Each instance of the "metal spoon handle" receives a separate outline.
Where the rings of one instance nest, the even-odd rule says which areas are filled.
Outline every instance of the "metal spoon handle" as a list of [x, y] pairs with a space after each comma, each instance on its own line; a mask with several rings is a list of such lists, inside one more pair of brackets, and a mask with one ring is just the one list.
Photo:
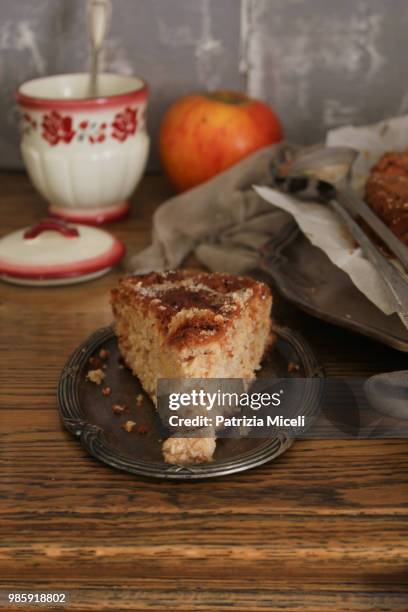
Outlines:
[[91, 63], [89, 89], [90, 96], [95, 97], [98, 91], [97, 85], [99, 68], [99, 54], [102, 44], [107, 32], [112, 10], [111, 4], [110, 0], [88, 0], [87, 11], [87, 15], [88, 31], [91, 44]]
[[340, 216], [352, 235], [360, 245], [368, 259], [373, 263], [386, 284], [389, 291], [390, 297], [393, 302], [396, 311], [405, 317], [408, 312], [408, 286], [402, 279], [400, 275], [393, 265], [389, 263], [376, 246], [368, 237], [343, 206], [335, 200], [331, 200], [330, 203], [335, 212]]
[[[408, 248], [372, 210], [350, 186], [350, 177], [352, 166], [358, 155], [358, 151], [349, 147], [320, 147], [299, 154], [291, 163], [288, 175], [295, 176], [305, 175], [326, 181], [334, 186], [337, 192], [337, 198], [352, 214], [361, 217], [395, 255], [408, 272]], [[326, 173], [335, 170], [335, 174], [330, 178]], [[342, 165], [346, 171], [338, 172]]]
[[395, 235], [369, 207], [362, 199], [345, 184], [336, 185], [337, 191], [337, 197], [340, 202], [354, 213], [362, 218], [381, 239], [399, 260], [408, 272], [408, 247], [400, 240]]

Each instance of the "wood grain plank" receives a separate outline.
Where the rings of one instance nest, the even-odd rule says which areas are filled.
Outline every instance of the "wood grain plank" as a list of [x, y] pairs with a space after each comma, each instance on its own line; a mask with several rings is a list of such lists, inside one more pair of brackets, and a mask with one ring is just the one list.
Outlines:
[[[69, 605], [54, 610], [100, 610], [103, 604], [103, 609], [118, 612], [122, 610], [158, 610], [169, 609], [175, 612], [190, 612], [194, 610], [201, 612], [211, 612], [227, 609], [233, 609], [242, 612], [252, 611], [257, 612], [300, 609], [306, 612], [337, 609], [363, 612], [377, 610], [384, 612], [406, 612], [406, 592], [398, 590], [399, 586], [378, 583], [369, 581], [358, 590], [346, 583], [334, 587], [314, 581], [309, 582], [300, 589], [298, 584], [276, 580], [268, 581], [253, 581], [250, 586], [243, 586], [240, 580], [207, 581], [205, 584], [183, 578], [172, 581], [161, 580], [159, 589], [156, 581], [148, 579], [144, 580], [131, 580], [124, 586], [118, 588], [115, 582], [108, 580], [100, 581], [94, 580], [86, 582], [81, 580], [73, 585], [71, 581], [53, 583], [53, 591], [66, 592]], [[41, 580], [35, 587], [37, 592], [50, 590], [49, 583]], [[7, 582], [4, 589], [11, 591], [17, 587], [14, 582]], [[22, 586], [29, 591], [32, 584], [26, 581]], [[27, 608], [27, 610], [38, 610], [38, 607]]]
[[[169, 483], [145, 480], [109, 468], [89, 457], [75, 438], [63, 430], [54, 404], [53, 412], [45, 410], [6, 411], [0, 439], [2, 444], [0, 482], [7, 493], [3, 506], [6, 510], [16, 510], [21, 487], [28, 486], [39, 498], [40, 507], [50, 502], [49, 487], [64, 487], [64, 497], [53, 501], [52, 510], [64, 510], [67, 505], [90, 507], [97, 511], [102, 495], [110, 497], [116, 492], [120, 497], [117, 512], [127, 510], [126, 500], [137, 504], [137, 509], [156, 512], [154, 496], [160, 496], [161, 511], [177, 510], [198, 513], [208, 510], [224, 513], [241, 512], [271, 513], [282, 512], [327, 514], [331, 513], [408, 514], [408, 440], [377, 440], [355, 441], [299, 441], [278, 460], [249, 472], [215, 480], [211, 483]], [[35, 513], [37, 505], [30, 506]], [[163, 507], [164, 499], [170, 502]], [[50, 454], [54, 460], [50, 466]], [[107, 510], [105, 505], [99, 511]]]
[[[61, 369], [72, 350], [92, 332], [112, 321], [107, 293], [124, 271], [119, 269], [91, 283], [55, 289], [0, 287], [0, 589], [70, 590], [69, 610], [139, 610], [210, 611], [228, 609], [248, 612], [268, 610], [408, 610], [408, 440], [346, 441], [299, 441], [277, 461], [247, 473], [203, 483], [172, 483], [151, 481], [116, 471], [93, 460], [61, 426], [56, 407], [56, 387]], [[329, 376], [358, 376], [407, 367], [406, 356], [349, 332], [330, 326], [298, 311], [276, 295], [276, 320], [304, 333]], [[149, 244], [152, 212], [171, 190], [158, 176], [147, 176], [134, 198], [132, 217], [108, 227], [134, 253]], [[0, 214], [2, 234], [32, 223], [45, 214], [44, 204], [23, 175], [3, 172]]]

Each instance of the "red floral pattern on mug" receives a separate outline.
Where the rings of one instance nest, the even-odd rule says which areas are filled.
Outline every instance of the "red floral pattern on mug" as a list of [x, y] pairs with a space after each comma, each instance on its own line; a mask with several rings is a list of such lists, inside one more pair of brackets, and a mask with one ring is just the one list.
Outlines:
[[136, 110], [128, 107], [125, 110], [116, 114], [112, 123], [113, 130], [111, 134], [113, 138], [114, 138], [122, 142], [126, 140], [128, 136], [135, 134], [137, 127], [137, 123]]
[[[105, 122], [98, 123], [94, 121], [86, 119], [81, 120], [78, 124], [77, 129], [73, 129], [73, 121], [71, 116], [62, 116], [58, 111], [52, 111], [43, 115], [41, 126], [42, 126], [42, 136], [52, 146], [56, 145], [60, 142], [69, 143], [74, 139], [80, 142], [88, 141], [91, 144], [103, 143], [109, 136], [116, 139], [120, 142], [124, 142], [128, 136], [135, 134], [139, 124], [143, 127], [144, 113], [143, 108], [133, 108], [127, 107], [115, 115], [113, 121], [109, 124]], [[35, 129], [38, 124], [25, 113], [22, 118], [26, 126], [26, 131], [30, 128]], [[113, 128], [110, 134], [106, 132], [109, 128]]]
[[44, 115], [42, 123], [43, 132], [42, 136], [48, 141], [50, 145], [55, 145], [62, 141], [66, 143], [70, 143], [76, 132], [72, 128], [72, 118], [68, 116], [62, 116], [57, 111], [53, 111], [49, 114]]

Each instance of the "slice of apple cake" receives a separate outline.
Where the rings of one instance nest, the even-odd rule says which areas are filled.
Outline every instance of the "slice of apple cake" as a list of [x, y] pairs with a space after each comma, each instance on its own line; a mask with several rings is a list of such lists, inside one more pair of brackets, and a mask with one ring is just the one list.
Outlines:
[[[270, 314], [272, 299], [270, 291], [266, 285], [251, 278], [220, 273], [206, 273], [182, 270], [131, 276], [121, 279], [118, 287], [112, 291], [111, 302], [115, 319], [115, 329], [121, 353], [126, 364], [139, 379], [145, 390], [156, 404], [156, 383], [159, 378], [253, 378], [271, 338], [271, 323]], [[172, 463], [193, 463], [211, 460], [215, 447], [215, 440], [211, 438], [170, 438], [162, 445], [165, 461]]]

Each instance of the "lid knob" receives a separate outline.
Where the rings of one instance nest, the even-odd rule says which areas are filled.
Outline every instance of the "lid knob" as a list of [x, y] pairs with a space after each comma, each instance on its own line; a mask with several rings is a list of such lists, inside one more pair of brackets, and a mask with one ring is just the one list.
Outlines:
[[54, 219], [50, 218], [46, 218], [41, 221], [37, 224], [26, 230], [23, 235], [24, 239], [31, 239], [35, 238], [43, 232], [46, 231], [57, 231], [62, 235], [67, 238], [73, 238], [79, 236], [79, 232], [75, 227], [69, 226], [62, 220]]

